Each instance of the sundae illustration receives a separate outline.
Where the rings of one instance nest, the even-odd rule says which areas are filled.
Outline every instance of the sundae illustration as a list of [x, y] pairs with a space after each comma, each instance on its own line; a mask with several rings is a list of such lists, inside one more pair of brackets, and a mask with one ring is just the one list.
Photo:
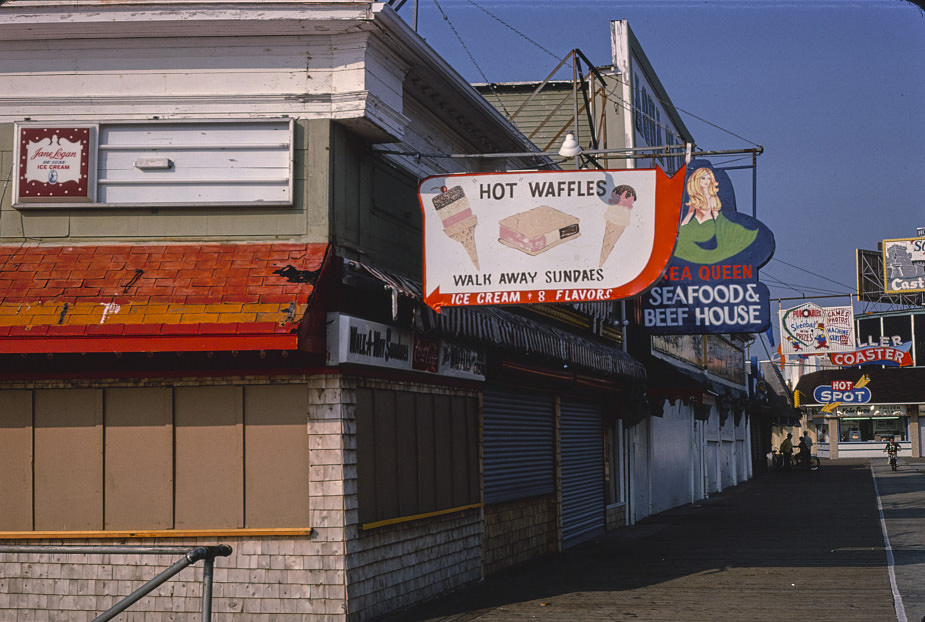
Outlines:
[[608, 201], [609, 206], [605, 213], [605, 227], [599, 264], [601, 268], [610, 255], [616, 243], [629, 224], [631, 211], [637, 197], [634, 189], [628, 185], [619, 185], [614, 188]]
[[512, 215], [499, 221], [499, 241], [503, 244], [531, 255], [536, 255], [569, 240], [580, 236], [579, 219], [549, 206], [543, 205], [524, 212]]
[[455, 186], [448, 189], [444, 186], [439, 194], [433, 198], [433, 205], [441, 219], [445, 234], [450, 238], [462, 244], [475, 267], [479, 270], [479, 264], [474, 235], [478, 220], [471, 210], [468, 200], [461, 186]]

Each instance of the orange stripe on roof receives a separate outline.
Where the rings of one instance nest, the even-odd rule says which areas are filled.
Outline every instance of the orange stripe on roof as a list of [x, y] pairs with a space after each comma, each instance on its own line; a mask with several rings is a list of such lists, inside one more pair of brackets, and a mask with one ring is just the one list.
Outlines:
[[135, 324], [162, 324], [169, 325], [210, 323], [215, 324], [226, 324], [264, 322], [287, 324], [301, 319], [307, 308], [307, 304], [296, 304], [294, 300], [291, 304], [271, 303], [247, 305], [249, 311], [242, 311], [242, 303], [222, 303], [207, 305], [163, 304], [128, 304], [122, 305], [84, 302], [74, 303], [0, 303], [0, 326], [81, 326]]

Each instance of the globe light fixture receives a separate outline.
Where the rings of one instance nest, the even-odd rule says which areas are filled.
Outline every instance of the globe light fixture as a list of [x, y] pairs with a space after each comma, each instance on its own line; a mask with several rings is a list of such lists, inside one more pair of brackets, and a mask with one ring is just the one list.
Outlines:
[[576, 139], [573, 133], [567, 133], [562, 145], [558, 152], [559, 155], [565, 157], [573, 157], [582, 152], [582, 148]]

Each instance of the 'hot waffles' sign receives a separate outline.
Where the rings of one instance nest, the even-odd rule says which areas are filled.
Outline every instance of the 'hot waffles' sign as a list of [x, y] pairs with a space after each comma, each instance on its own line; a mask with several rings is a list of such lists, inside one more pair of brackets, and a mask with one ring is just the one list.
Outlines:
[[615, 300], [638, 294], [660, 278], [672, 254], [677, 229], [684, 171], [670, 178], [659, 169], [544, 171], [454, 175], [427, 178], [420, 183], [419, 196], [424, 220], [425, 300], [434, 310], [444, 306], [547, 303]]

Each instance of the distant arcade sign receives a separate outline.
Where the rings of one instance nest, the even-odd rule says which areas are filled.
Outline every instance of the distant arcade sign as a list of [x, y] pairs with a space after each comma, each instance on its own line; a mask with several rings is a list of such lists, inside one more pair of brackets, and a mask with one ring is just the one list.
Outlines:
[[841, 352], [852, 352], [855, 348], [855, 334], [853, 310], [851, 306], [821, 307], [813, 303], [805, 303], [796, 307], [779, 311], [781, 342], [781, 355], [800, 355], [827, 354]]

